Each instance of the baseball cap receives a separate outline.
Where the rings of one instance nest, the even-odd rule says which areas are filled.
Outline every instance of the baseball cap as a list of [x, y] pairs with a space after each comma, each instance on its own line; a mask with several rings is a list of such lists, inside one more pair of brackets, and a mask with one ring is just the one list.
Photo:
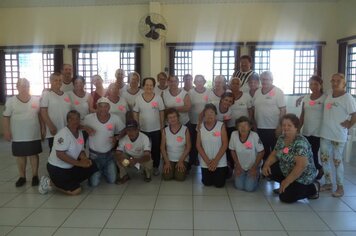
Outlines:
[[105, 97], [102, 97], [97, 100], [97, 104], [102, 103], [106, 103], [110, 104], [109, 99]]

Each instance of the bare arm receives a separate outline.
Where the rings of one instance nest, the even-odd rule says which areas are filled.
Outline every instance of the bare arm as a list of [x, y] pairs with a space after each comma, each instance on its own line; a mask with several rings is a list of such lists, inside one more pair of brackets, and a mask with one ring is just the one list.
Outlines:
[[49, 129], [51, 134], [54, 135], [57, 133], [57, 129], [56, 127], [51, 120], [48, 114], [48, 108], [46, 107], [41, 107], [40, 110], [41, 117], [44, 123], [46, 124]]
[[304, 121], [305, 109], [304, 107], [305, 105], [303, 101], [301, 114], [300, 117], [300, 128], [304, 125]]
[[179, 160], [183, 162], [187, 158], [189, 153], [191, 149], [191, 140], [189, 131], [187, 128], [185, 135], [186, 142], [184, 151], [183, 152]]
[[65, 153], [65, 151], [56, 151], [56, 154], [58, 158], [65, 162], [75, 166], [86, 168], [91, 166], [92, 164], [91, 160], [87, 158], [84, 157], [86, 157], [85, 153], [83, 154], [82, 154], [84, 151], [81, 152], [80, 155], [81, 158], [78, 158], [78, 160], [74, 159]]
[[351, 120], [346, 120], [340, 124], [343, 126], [343, 127], [348, 129], [352, 128], [352, 127], [356, 122], [356, 112], [354, 113], [352, 113], [351, 116]]
[[95, 113], [96, 111], [96, 109], [94, 107], [94, 101], [92, 95], [89, 95], [88, 99], [89, 111], [91, 113]]
[[191, 102], [190, 98], [188, 94], [186, 94], [184, 98], [184, 105], [179, 107], [175, 107], [175, 109], [179, 112], [186, 112], [190, 111], [191, 107]]
[[6, 116], [3, 116], [3, 124], [4, 138], [5, 140], [10, 142], [12, 140], [12, 136], [10, 128], [10, 117]]
[[209, 158], [205, 152], [205, 151], [202, 146], [201, 140], [201, 136], [199, 131], [197, 132], [197, 136], [196, 147], [198, 152], [202, 158], [204, 162], [208, 165], [209, 165], [210, 161], [211, 162]]
[[160, 128], [163, 129], [164, 127], [164, 110], [160, 111], [159, 110], [160, 122]]

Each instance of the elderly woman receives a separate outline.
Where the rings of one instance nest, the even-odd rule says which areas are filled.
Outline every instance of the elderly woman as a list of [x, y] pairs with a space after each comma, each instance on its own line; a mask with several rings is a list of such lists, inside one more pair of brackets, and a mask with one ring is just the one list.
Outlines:
[[320, 145], [320, 134], [321, 122], [320, 122], [323, 118], [324, 103], [326, 96], [323, 92], [323, 86], [322, 88], [323, 80], [318, 76], [312, 76], [309, 80], [309, 89], [311, 90], [311, 94], [304, 97], [303, 102], [301, 116], [300, 114], [301, 128], [303, 126], [302, 133], [307, 139], [311, 145], [313, 153], [314, 164], [318, 171], [317, 180], [321, 179], [324, 173], [322, 167], [319, 162], [319, 154], [318, 156]]
[[214, 185], [215, 187], [220, 188], [224, 186], [226, 180], [227, 170], [226, 150], [228, 146], [228, 140], [226, 131], [224, 123], [217, 120], [217, 111], [216, 107], [212, 104], [206, 104], [203, 113], [203, 122], [198, 132], [196, 147], [198, 151], [201, 166], [202, 174], [202, 181], [205, 186], [210, 186]]
[[251, 130], [251, 121], [247, 116], [242, 116], [236, 120], [236, 127], [237, 131], [232, 132], [230, 140], [229, 145], [230, 152], [235, 164], [235, 187], [240, 190], [244, 190], [248, 192], [256, 191], [258, 185], [260, 165], [264, 154], [263, 146], [257, 133]]
[[122, 97], [125, 98], [128, 104], [130, 112], [133, 108], [134, 107], [136, 98], [141, 95], [143, 91], [142, 90], [140, 87], [141, 78], [139, 73], [135, 72], [131, 72], [130, 74], [129, 72], [128, 78], [129, 88], [126, 89], [128, 90], [124, 90], [122, 94]]
[[217, 75], [214, 80], [213, 83], [213, 88], [208, 98], [209, 102], [216, 103], [220, 101], [221, 97], [226, 91], [226, 80], [225, 76], [221, 75]]
[[234, 97], [232, 93], [230, 92], [225, 92], [221, 97], [219, 102], [217, 103], [213, 103], [217, 108], [217, 120], [218, 120], [225, 123], [225, 126], [232, 118], [232, 112], [231, 107], [234, 103]]
[[46, 138], [48, 138], [49, 147], [52, 148], [53, 144], [53, 138], [56, 133], [67, 125], [66, 117], [71, 108], [71, 102], [69, 97], [67, 93], [60, 90], [62, 83], [62, 78], [60, 73], [55, 72], [51, 74], [50, 79], [50, 90], [43, 93], [42, 98], [40, 104], [40, 110], [42, 119], [46, 125]]
[[264, 146], [265, 153], [263, 160], [266, 160], [269, 155], [274, 148], [276, 141], [276, 131], [280, 120], [286, 112], [286, 105], [284, 95], [282, 90], [273, 85], [273, 76], [270, 71], [266, 71], [261, 73], [260, 77], [262, 85], [262, 87], [256, 91], [253, 101], [254, 118], [256, 122], [257, 128], [257, 132], [259, 135]]
[[126, 85], [124, 80], [126, 71], [120, 68], [115, 71], [115, 78], [116, 78], [115, 82], [118, 87], [119, 90], [122, 95], [122, 92], [126, 90], [127, 89], [127, 85]]
[[31, 96], [30, 93], [30, 85], [28, 80], [24, 78], [19, 78], [16, 85], [18, 91], [18, 95], [12, 97], [7, 100], [5, 106], [5, 110], [3, 113], [3, 127], [5, 140], [12, 142], [12, 154], [16, 157], [17, 165], [20, 177], [15, 184], [16, 187], [22, 187], [26, 182], [26, 169], [27, 157], [29, 157], [32, 169], [32, 186], [36, 186], [39, 184], [38, 173], [39, 159], [38, 154], [42, 152], [41, 141], [41, 133], [39, 115], [40, 106], [39, 105], [39, 97]]
[[313, 156], [310, 144], [305, 137], [299, 134], [298, 131], [300, 123], [298, 118], [293, 114], [288, 114], [283, 117], [281, 123], [283, 134], [278, 139], [275, 148], [270, 155], [265, 163], [262, 171], [264, 175], [280, 183], [280, 187], [278, 190], [280, 200], [287, 203], [292, 203], [298, 200], [306, 198], [311, 199], [317, 199], [319, 196], [320, 184], [316, 181], [314, 182], [317, 172], [313, 160]]
[[118, 116], [125, 125], [126, 121], [126, 114], [128, 110], [128, 105], [126, 99], [123, 97], [121, 96], [120, 98], [120, 91], [118, 85], [115, 83], [111, 83], [108, 88], [107, 94], [107, 98], [109, 99], [110, 108], [109, 112]]
[[168, 81], [168, 83], [169, 89], [164, 91], [162, 95], [164, 103], [166, 108], [174, 108], [179, 112], [180, 116], [180, 120], [181, 124], [187, 125], [189, 121], [189, 117], [188, 113], [191, 107], [191, 103], [190, 98], [187, 92], [184, 90], [178, 87], [179, 85], [179, 81], [177, 76], [169, 76]]
[[325, 174], [325, 183], [320, 190], [325, 191], [332, 191], [332, 180], [330, 164], [332, 158], [335, 167], [336, 177], [336, 183], [337, 187], [335, 192], [331, 195], [334, 197], [342, 197], [344, 194], [344, 169], [342, 157], [343, 152], [347, 138], [348, 129], [350, 129], [356, 122], [356, 104], [353, 97], [345, 91], [346, 83], [344, 75], [336, 72], [331, 78], [332, 94], [328, 95], [324, 103], [324, 108], [323, 117], [320, 134], [321, 140], [321, 160]]
[[260, 85], [260, 83], [259, 76], [251, 76], [248, 81], [249, 93], [249, 95], [253, 98], [255, 94], [255, 93], [259, 87]]
[[191, 74], [185, 74], [183, 77], [183, 89], [187, 92], [188, 92], [192, 89], [194, 88], [193, 85], [193, 78]]
[[153, 175], [159, 175], [160, 153], [161, 134], [161, 130], [164, 126], [164, 109], [165, 109], [163, 101], [160, 95], [154, 93], [155, 79], [151, 77], [143, 79], [143, 88], [144, 92], [136, 98], [135, 105], [133, 112], [134, 119], [140, 124], [141, 131], [149, 137], [152, 143], [151, 154], [153, 161]]
[[53, 187], [62, 192], [69, 195], [77, 195], [81, 193], [81, 183], [89, 178], [97, 169], [90, 159], [88, 159], [84, 151], [84, 141], [82, 133], [80, 129], [80, 113], [74, 110], [70, 110], [67, 115], [67, 126], [60, 130], [55, 136], [53, 149], [50, 154], [47, 165], [49, 176], [42, 176], [38, 190], [42, 194], [46, 194], [53, 189]]
[[90, 111], [91, 113], [95, 113], [97, 108], [97, 103], [98, 99], [99, 99], [105, 95], [106, 91], [104, 87], [103, 86], [103, 80], [100, 75], [94, 75], [92, 78], [92, 83], [95, 87], [95, 90], [91, 93], [91, 97], [89, 99], [89, 105]]
[[165, 113], [168, 126], [162, 131], [161, 152], [164, 163], [162, 176], [164, 180], [169, 180], [173, 179], [180, 181], [184, 181], [186, 176], [187, 162], [187, 157], [189, 153], [191, 147], [190, 136], [188, 128], [180, 123], [179, 118], [179, 114], [177, 110], [173, 108], [168, 108]]
[[159, 72], [161, 73], [157, 74], [157, 79], [158, 85], [154, 88], [154, 92], [158, 95], [162, 95], [162, 93], [166, 90], [168, 90], [168, 86], [167, 83], [168, 77], [166, 73], [164, 72]]

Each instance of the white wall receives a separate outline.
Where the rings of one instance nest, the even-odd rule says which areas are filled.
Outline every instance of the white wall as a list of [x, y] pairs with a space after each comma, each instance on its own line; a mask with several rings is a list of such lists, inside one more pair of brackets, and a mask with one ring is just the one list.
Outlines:
[[[145, 43], [142, 52], [142, 76], [154, 76], [158, 70], [149, 61], [154, 51], [150, 49], [150, 43], [142, 38], [138, 32], [138, 23], [141, 17], [148, 13], [150, 9], [160, 9], [162, 15], [166, 18], [168, 25], [168, 32], [166, 40], [158, 43], [161, 47], [161, 56], [157, 55], [157, 60], [161, 60], [161, 71], [168, 63], [165, 42], [178, 42], [253, 41], [326, 41], [327, 45], [323, 49], [322, 73], [328, 87], [328, 77], [337, 70], [337, 39], [343, 37], [356, 34], [356, 19], [355, 15], [356, 1], [350, 0], [342, 0], [333, 2], [271, 3], [206, 4], [182, 4], [176, 5], [170, 4], [158, 6], [140, 5], [84, 7], [26, 8], [0, 8], [0, 46], [11, 45], [56, 44], [127, 43]], [[64, 61], [71, 64], [71, 53], [70, 49], [64, 49]], [[295, 98], [288, 98], [289, 110], [299, 112], [293, 106]]]

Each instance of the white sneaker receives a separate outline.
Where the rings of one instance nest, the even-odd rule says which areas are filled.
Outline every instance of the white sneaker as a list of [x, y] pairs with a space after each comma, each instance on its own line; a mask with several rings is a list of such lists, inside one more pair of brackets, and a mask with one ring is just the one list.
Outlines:
[[158, 176], [160, 173], [159, 168], [153, 168], [153, 174], [154, 176]]
[[50, 185], [50, 178], [46, 176], [42, 176], [40, 180], [40, 183], [38, 187], [38, 190], [40, 194], [46, 194], [51, 191], [52, 191], [52, 187]]

